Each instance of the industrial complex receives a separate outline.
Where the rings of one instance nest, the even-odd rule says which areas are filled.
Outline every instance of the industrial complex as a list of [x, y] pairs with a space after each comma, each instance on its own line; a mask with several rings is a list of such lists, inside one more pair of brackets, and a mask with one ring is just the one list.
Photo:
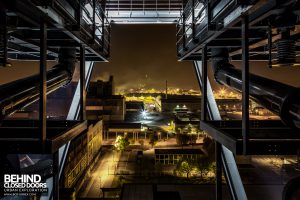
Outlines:
[[[143, 0], [0, 0], [0, 199], [7, 200], [61, 200], [119, 199], [124, 200], [225, 200], [229, 199], [238, 200], [300, 200], [300, 0], [292, 0]], [[130, 55], [152, 48], [153, 55], [133, 58], [143, 63], [139, 72]], [[111, 72], [106, 79], [100, 69], [119, 62], [119, 73]], [[163, 41], [168, 39], [174, 43], [164, 48], [174, 50], [174, 59], [167, 51], [155, 56], [154, 51], [163, 48]], [[193, 68], [192, 76], [184, 66], [179, 74], [175, 69], [175, 64], [170, 64], [169, 59]], [[145, 44], [140, 44], [133, 50], [126, 49], [137, 41], [138, 35], [148, 35]], [[194, 78], [198, 88], [185, 88], [179, 84]], [[163, 30], [172, 30], [170, 36], [154, 39], [156, 34], [163, 34]], [[119, 43], [127, 38], [131, 43], [125, 48]], [[147, 34], [142, 30], [146, 25], [152, 28]], [[124, 57], [119, 57], [111, 52], [118, 50]], [[154, 61], [164, 67], [155, 68]], [[124, 33], [119, 30], [136, 30]], [[155, 81], [158, 76], [164, 81]]]

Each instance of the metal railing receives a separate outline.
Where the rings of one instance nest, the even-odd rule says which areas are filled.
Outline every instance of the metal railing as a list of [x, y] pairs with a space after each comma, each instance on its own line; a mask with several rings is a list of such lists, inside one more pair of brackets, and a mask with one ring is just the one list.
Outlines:
[[105, 6], [103, 2], [99, 4], [99, 1], [95, 0], [89, 0], [84, 2], [86, 3], [84, 4], [80, 3], [80, 6], [84, 23], [81, 22], [81, 25], [85, 23], [85, 27], [87, 25], [91, 31], [92, 39], [91, 43], [96, 42], [100, 45], [101, 45], [102, 51], [109, 55], [110, 41], [110, 24], [105, 15]]
[[84, 33], [87, 37], [87, 45], [91, 45], [96, 44], [101, 46], [100, 51], [104, 52], [105, 55], [109, 56], [109, 52], [110, 44], [109, 46], [110, 38], [110, 24], [105, 14], [105, 6], [104, 1], [92, 0], [81, 1], [79, 0], [54, 0], [54, 2], [49, 6], [60, 13], [60, 14], [64, 19], [64, 24], [68, 26], [68, 27], [72, 27], [72, 31], [79, 31]]
[[[177, 48], [178, 56], [181, 57], [186, 53], [192, 50], [193, 46], [198, 43], [201, 45], [204, 43], [207, 43], [217, 36], [223, 29], [232, 24], [239, 16], [240, 18], [240, 13], [246, 12], [251, 6], [248, 6], [254, 1], [249, 1], [243, 4], [236, 0], [213, 1], [207, 0], [189, 0], [186, 6], [183, 10], [182, 14], [177, 24]], [[229, 13], [233, 12], [233, 14]]]
[[185, 7], [177, 24], [177, 44], [176, 42], [177, 48], [177, 52], [179, 53], [184, 49], [186, 50], [189, 43], [194, 42], [192, 41], [196, 42], [196, 36], [203, 28], [207, 27], [208, 23], [207, 24], [208, 14], [208, 1], [194, 0], [190, 0]]

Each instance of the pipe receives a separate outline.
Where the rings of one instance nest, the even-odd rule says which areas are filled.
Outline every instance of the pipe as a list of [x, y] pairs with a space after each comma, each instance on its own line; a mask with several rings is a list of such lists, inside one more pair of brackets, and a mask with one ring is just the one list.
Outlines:
[[[273, 80], [252, 74], [249, 74], [250, 85], [249, 88], [249, 92], [251, 99], [260, 104], [274, 113], [280, 116], [281, 120], [288, 126], [294, 128], [300, 128], [300, 88], [293, 87]], [[212, 65], [214, 73], [214, 77], [217, 82], [225, 85], [239, 92], [243, 91], [242, 90], [242, 74], [241, 70], [237, 69], [231, 64], [229, 62], [229, 56], [227, 48], [221, 48], [217, 49], [212, 49], [211, 56], [212, 54]]]
[[[26, 106], [38, 100], [39, 98], [39, 74], [11, 82], [0, 86], [0, 107], [1, 111], [0, 116], [0, 121], [4, 119], [5, 117]], [[58, 64], [51, 69], [47, 72], [47, 94], [51, 93], [62, 86], [67, 85], [72, 79], [73, 74], [75, 69], [76, 55], [76, 48], [61, 48], [59, 52], [59, 59]]]
[[286, 200], [299, 199], [300, 197], [300, 176], [297, 176], [297, 177], [290, 179], [284, 187], [282, 194], [282, 200]]

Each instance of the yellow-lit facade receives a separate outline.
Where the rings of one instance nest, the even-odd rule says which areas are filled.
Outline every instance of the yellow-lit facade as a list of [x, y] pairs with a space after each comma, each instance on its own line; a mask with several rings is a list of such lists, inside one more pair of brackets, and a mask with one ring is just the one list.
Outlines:
[[64, 172], [64, 180], [63, 182], [64, 188], [73, 188], [81, 176], [86, 170], [89, 165], [93, 162], [100, 150], [102, 142], [103, 126], [102, 120], [94, 124], [95, 125], [90, 125], [87, 132], [79, 136], [72, 141], [69, 148], [69, 152], [66, 161]]

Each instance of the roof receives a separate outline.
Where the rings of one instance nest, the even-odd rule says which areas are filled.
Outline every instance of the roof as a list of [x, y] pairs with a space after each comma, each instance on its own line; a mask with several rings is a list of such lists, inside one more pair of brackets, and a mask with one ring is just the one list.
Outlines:
[[200, 149], [155, 149], [155, 154], [204, 154], [202, 150]]
[[118, 129], [118, 128], [122, 129], [127, 128], [135, 128], [140, 129], [141, 127], [141, 123], [109, 123], [108, 126], [110, 128]]
[[100, 100], [98, 101], [109, 100], [120, 99], [124, 99], [124, 96], [120, 95], [112, 95], [108, 96], [99, 98], [101, 97], [87, 97], [88, 100]]
[[155, 192], [153, 185], [147, 184], [123, 184], [122, 190], [121, 193], [121, 200], [153, 200], [154, 198], [154, 190]]
[[131, 102], [126, 102], [126, 109], [134, 109], [143, 110], [144, 108], [144, 103], [143, 102], [133, 101], [129, 101]]
[[162, 103], [179, 103], [188, 102], [197, 103], [201, 103], [201, 98], [200, 96], [184, 95], [175, 95], [177, 96], [168, 97], [167, 99], [163, 98], [161, 100]]

